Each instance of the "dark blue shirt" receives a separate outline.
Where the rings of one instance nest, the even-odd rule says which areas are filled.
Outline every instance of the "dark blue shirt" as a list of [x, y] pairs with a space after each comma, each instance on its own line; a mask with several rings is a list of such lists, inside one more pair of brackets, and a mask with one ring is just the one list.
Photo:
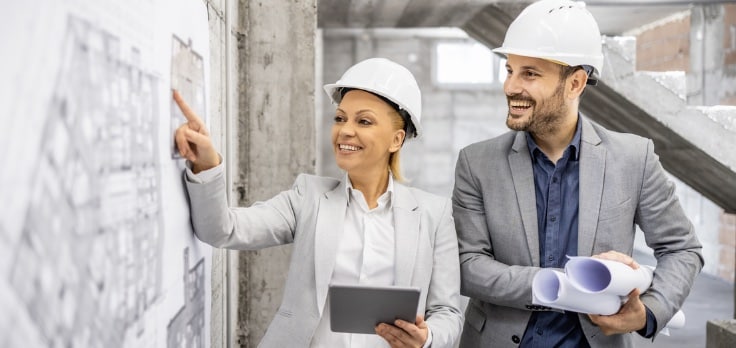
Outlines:
[[[557, 162], [553, 163], [538, 147], [529, 133], [527, 133], [527, 143], [531, 155], [535, 187], [540, 257], [540, 267], [564, 268], [568, 256], [577, 256], [578, 238], [579, 176], [579, 156], [581, 133], [581, 122], [578, 122], [573, 139]], [[581, 328], [577, 313], [569, 312], [533, 312], [521, 343], [521, 347], [589, 347]]]
[[[564, 268], [568, 256], [577, 256], [578, 234], [579, 182], [579, 159], [581, 132], [581, 124], [579, 120], [572, 140], [557, 163], [553, 163], [538, 147], [529, 133], [525, 134], [532, 161], [535, 188], [540, 258], [541, 267]], [[533, 312], [521, 343], [521, 347], [590, 347], [581, 328], [577, 313], [569, 312]], [[647, 321], [646, 326], [637, 332], [642, 336], [651, 339], [656, 328], [656, 319], [650, 309], [646, 307]]]

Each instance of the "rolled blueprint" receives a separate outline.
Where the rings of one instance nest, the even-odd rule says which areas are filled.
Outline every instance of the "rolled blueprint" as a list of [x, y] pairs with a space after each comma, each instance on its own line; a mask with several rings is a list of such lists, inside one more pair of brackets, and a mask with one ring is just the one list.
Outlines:
[[621, 296], [627, 296], [634, 288], [638, 288], [640, 293], [644, 293], [651, 285], [653, 274], [653, 269], [648, 266], [641, 266], [636, 270], [623, 263], [616, 261], [586, 257], [570, 257], [565, 267], [565, 272], [573, 285], [585, 292], [594, 293], [611, 294]]
[[549, 307], [576, 312], [595, 314], [608, 315], [615, 314], [619, 309], [621, 305], [621, 300], [619, 296], [603, 294], [597, 294], [581, 291], [571, 284], [567, 276], [562, 272], [552, 269], [541, 269], [535, 276], [532, 283], [533, 297], [533, 303]]
[[[557, 309], [589, 314], [611, 315], [617, 313], [629, 294], [634, 288], [638, 288], [640, 293], [644, 293], [650, 286], [652, 282], [654, 267], [643, 265], [636, 270], [623, 263], [615, 261], [588, 257], [571, 257], [564, 268], [564, 273], [554, 269], [540, 269], [534, 277], [532, 284], [533, 303]], [[677, 329], [685, 326], [685, 314], [681, 311], [677, 311], [661, 332], [668, 336], [668, 329]]]

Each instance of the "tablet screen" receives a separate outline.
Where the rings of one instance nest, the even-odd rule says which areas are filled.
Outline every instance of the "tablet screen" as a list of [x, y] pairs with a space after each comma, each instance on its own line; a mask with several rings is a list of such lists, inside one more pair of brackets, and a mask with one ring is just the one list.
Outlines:
[[415, 322], [420, 294], [420, 289], [416, 287], [349, 285], [330, 285], [329, 294], [330, 303], [331, 331], [336, 332], [371, 334], [375, 334], [375, 326], [381, 323], [388, 323], [392, 325], [397, 318], [413, 323]]

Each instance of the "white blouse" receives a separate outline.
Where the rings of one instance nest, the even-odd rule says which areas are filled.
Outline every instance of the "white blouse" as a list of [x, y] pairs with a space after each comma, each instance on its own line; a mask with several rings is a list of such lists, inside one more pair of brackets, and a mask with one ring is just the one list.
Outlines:
[[[347, 184], [346, 191], [348, 205], [345, 218], [343, 235], [338, 247], [335, 266], [331, 280], [331, 284], [394, 285], [395, 259], [395, 234], [391, 198], [393, 194], [393, 179], [390, 175], [387, 190], [378, 199], [378, 206], [370, 210], [362, 192], [353, 188], [349, 178], [345, 178]], [[311, 347], [389, 347], [388, 343], [379, 336], [372, 334], [359, 334], [335, 333], [330, 330], [329, 299], [325, 305], [322, 317], [312, 340]]]

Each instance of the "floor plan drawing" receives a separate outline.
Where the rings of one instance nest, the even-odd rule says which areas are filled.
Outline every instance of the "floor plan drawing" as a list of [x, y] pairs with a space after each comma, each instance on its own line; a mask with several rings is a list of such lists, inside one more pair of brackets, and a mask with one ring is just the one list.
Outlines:
[[184, 297], [185, 301], [184, 305], [177, 313], [167, 327], [168, 331], [167, 347], [172, 348], [193, 348], [204, 347], [204, 336], [202, 331], [205, 326], [204, 306], [205, 304], [204, 287], [205, 273], [203, 260], [198, 261], [191, 269], [189, 266], [189, 260], [188, 249], [185, 249], [183, 254], [184, 266]]
[[[173, 131], [180, 122], [172, 108], [171, 88], [181, 89], [200, 113], [205, 116], [206, 54], [201, 47], [206, 46], [206, 11], [191, 16], [205, 19], [197, 29], [205, 35], [195, 36], [199, 45], [192, 45], [191, 33], [177, 33], [163, 25], [146, 37], [169, 39], [164, 44], [181, 43], [177, 50], [159, 52], [127, 35], [136, 29], [103, 24], [99, 19], [58, 5], [48, 15], [63, 24], [57, 40], [41, 46], [43, 51], [28, 53], [52, 55], [56, 69], [38, 86], [49, 90], [47, 99], [19, 93], [10, 109], [31, 109], [25, 105], [42, 105], [42, 112], [31, 125], [14, 118], [14, 129], [32, 130], [33, 137], [12, 136], [4, 148], [24, 150], [24, 165], [14, 168], [27, 179], [14, 187], [0, 187], [0, 192], [15, 192], [18, 199], [11, 201], [16, 216], [0, 215], [0, 321], [0, 347], [209, 347], [209, 248], [196, 241], [192, 234], [181, 175], [184, 160], [172, 155]], [[120, 9], [105, 3], [78, 1], [71, 4], [90, 4], [85, 10], [104, 8], [111, 13]], [[135, 0], [124, 10], [133, 15], [137, 11], [153, 16], [174, 16], [137, 9]]]

